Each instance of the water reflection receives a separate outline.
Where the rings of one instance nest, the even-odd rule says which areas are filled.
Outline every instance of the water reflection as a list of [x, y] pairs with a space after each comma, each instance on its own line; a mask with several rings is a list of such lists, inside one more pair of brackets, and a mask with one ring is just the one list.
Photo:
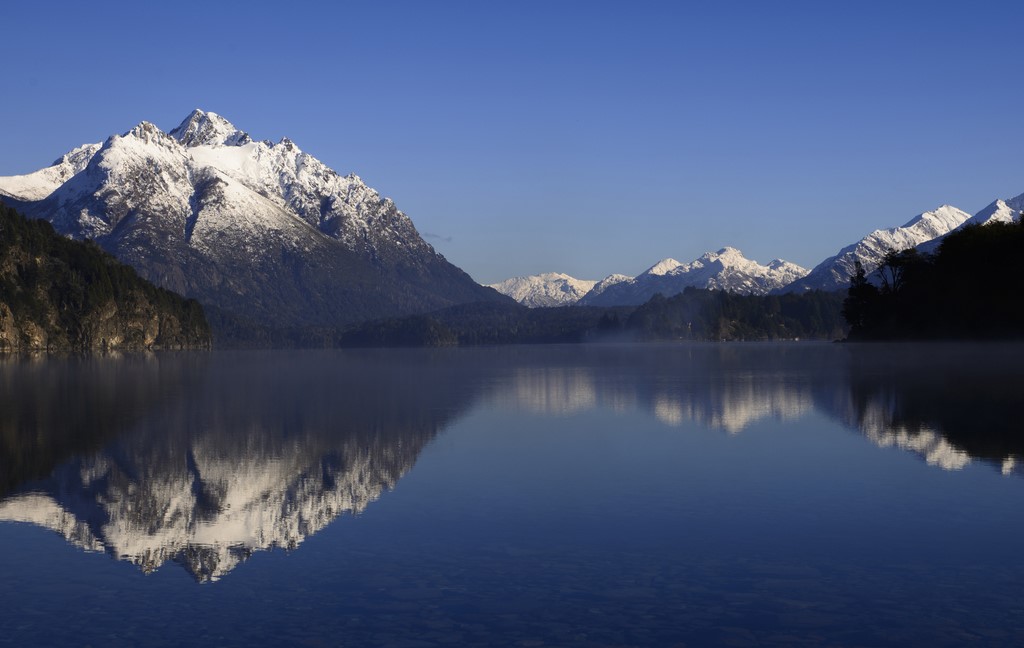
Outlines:
[[1006, 475], [1022, 471], [1016, 458], [1024, 456], [1024, 433], [1019, 418], [1021, 399], [1019, 391], [1024, 375], [1024, 348], [1020, 345], [925, 345], [920, 347], [880, 346], [857, 347], [847, 354], [848, 382], [839, 392], [849, 400], [836, 408], [837, 398], [830, 399], [835, 416], [845, 424], [859, 428], [866, 437], [881, 446], [896, 447], [918, 454], [930, 464], [949, 470], [961, 469], [973, 460], [988, 462]]
[[813, 410], [830, 416], [880, 447], [895, 447], [918, 455], [929, 464], [948, 470], [960, 470], [974, 459], [989, 462], [1006, 475], [1024, 470], [1018, 458], [1024, 456], [1024, 431], [1016, 421], [1020, 400], [1018, 389], [1024, 377], [1024, 346], [1016, 345], [705, 345], [673, 347], [629, 347], [581, 351], [573, 358], [554, 352], [512, 371], [507, 383], [496, 384], [490, 398], [498, 405], [560, 416], [600, 406], [618, 413], [644, 408], [668, 426], [695, 424], [736, 435], [762, 420], [792, 421]]
[[496, 385], [489, 398], [497, 405], [549, 415], [562, 416], [598, 407], [621, 413], [641, 409], [647, 410], [666, 425], [677, 426], [693, 423], [734, 434], [765, 418], [786, 421], [798, 418], [814, 407], [812, 388], [821, 375], [835, 373], [837, 368], [828, 364], [835, 359], [829, 347], [805, 347], [796, 351], [780, 346], [753, 346], [743, 347], [706, 345], [673, 348], [657, 347], [653, 349], [642, 347], [601, 348], [578, 353], [575, 359], [558, 352], [536, 357], [511, 371], [507, 382]]
[[1005, 474], [1021, 473], [1022, 439], [1016, 419], [1023, 354], [1019, 347], [930, 347], [913, 350], [831, 345], [699, 345], [691, 346], [610, 346], [420, 351], [182, 354], [0, 360], [0, 520], [28, 522], [53, 530], [83, 550], [102, 551], [150, 571], [173, 560], [201, 581], [219, 579], [257, 550], [293, 548], [343, 514], [358, 514], [396, 485], [425, 448], [452, 420], [475, 405], [564, 417], [598, 408], [614, 413], [645, 411], [669, 426], [697, 425], [737, 435], [761, 420], [790, 421], [813, 411], [828, 415], [878, 445], [906, 450], [943, 469], [957, 470], [974, 460], [986, 461]]
[[8, 361], [2, 368], [5, 483], [21, 483], [0, 505], [0, 519], [35, 523], [53, 530], [83, 549], [106, 552], [150, 571], [171, 560], [181, 564], [200, 581], [218, 579], [258, 549], [293, 548], [343, 513], [359, 514], [410, 469], [422, 449], [452, 417], [472, 401], [471, 394], [452, 389], [444, 374], [458, 371], [457, 364], [433, 363], [425, 356], [406, 354], [398, 367], [393, 353], [347, 355], [242, 354], [212, 357], [171, 355], [146, 357], [62, 360], [59, 372]]

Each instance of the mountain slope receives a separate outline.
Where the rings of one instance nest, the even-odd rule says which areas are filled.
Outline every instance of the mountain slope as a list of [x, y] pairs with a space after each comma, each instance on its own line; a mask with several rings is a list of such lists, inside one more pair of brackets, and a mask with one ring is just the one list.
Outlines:
[[745, 258], [738, 249], [727, 247], [715, 252], [709, 252], [690, 263], [681, 263], [673, 259], [664, 259], [636, 277], [603, 287], [600, 292], [593, 290], [578, 301], [582, 305], [605, 306], [642, 304], [658, 293], [668, 296], [680, 293], [687, 287], [714, 289], [741, 294], [765, 294], [774, 289], [785, 285], [806, 274], [806, 270], [795, 264], [777, 259], [765, 266]]
[[953, 230], [971, 217], [966, 212], [948, 205], [944, 205], [934, 210], [917, 215], [901, 227], [874, 231], [859, 241], [843, 248], [835, 255], [822, 261], [805, 276], [782, 288], [783, 292], [814, 290], [834, 291], [848, 288], [850, 278], [855, 272], [855, 263], [859, 261], [867, 274], [877, 269], [887, 252], [908, 249], [942, 236]]
[[528, 307], [546, 307], [570, 305], [575, 303], [597, 284], [597, 280], [581, 280], [562, 273], [544, 273], [544, 274], [510, 278], [495, 284], [489, 284], [490, 287]]
[[257, 142], [219, 115], [196, 110], [168, 134], [145, 121], [123, 135], [109, 137], [102, 145], [80, 147], [51, 167], [27, 176], [0, 179], [0, 190], [32, 217], [48, 219], [59, 232], [77, 239], [89, 238], [157, 284], [194, 298], [233, 317], [271, 326], [336, 326], [371, 318], [428, 310], [464, 302], [506, 300], [494, 291], [480, 286], [421, 239], [410, 219], [355, 175], [341, 176], [285, 138], [277, 143]]

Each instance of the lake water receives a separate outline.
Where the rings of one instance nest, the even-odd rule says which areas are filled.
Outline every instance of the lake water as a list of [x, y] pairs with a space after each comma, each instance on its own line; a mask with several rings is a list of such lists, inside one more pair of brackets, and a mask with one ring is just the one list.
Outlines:
[[0, 358], [0, 644], [107, 646], [165, 645], [438, 646], [1024, 645], [1024, 479], [1024, 436], [1020, 415], [1024, 386], [1024, 348], [1017, 346], [722, 345], [611, 345], [422, 350], [179, 353], [80, 358]]

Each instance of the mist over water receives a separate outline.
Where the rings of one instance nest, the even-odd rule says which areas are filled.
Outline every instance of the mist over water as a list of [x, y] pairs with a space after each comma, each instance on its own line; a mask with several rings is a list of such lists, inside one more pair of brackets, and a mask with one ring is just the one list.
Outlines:
[[[676, 642], [897, 644], [908, 640], [1013, 642], [1024, 625], [1015, 608], [1016, 550], [1024, 530], [1015, 513], [1024, 501], [1017, 397], [1024, 347], [1000, 345], [907, 346], [712, 344], [706, 345], [604, 345], [425, 350], [179, 353], [75, 357], [0, 357], [0, 605], [0, 634], [21, 645], [69, 641], [111, 644], [313, 642], [345, 636], [353, 643], [650, 645]], [[153, 623], [170, 615], [194, 620], [153, 633]], [[68, 610], [60, 628], [45, 620], [59, 609]]]

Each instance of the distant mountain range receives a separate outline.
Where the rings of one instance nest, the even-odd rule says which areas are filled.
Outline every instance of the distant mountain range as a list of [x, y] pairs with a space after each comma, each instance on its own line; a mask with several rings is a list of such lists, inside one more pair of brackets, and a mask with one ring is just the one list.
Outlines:
[[740, 294], [765, 294], [776, 288], [783, 286], [806, 274], [806, 269], [792, 263], [778, 259], [772, 261], [766, 266], [745, 258], [738, 249], [727, 247], [715, 252], [709, 252], [689, 263], [681, 263], [671, 258], [662, 260], [636, 277], [610, 286], [599, 293], [585, 295], [580, 301], [581, 305], [603, 306], [622, 305], [638, 305], [647, 301], [656, 294], [673, 295], [681, 292], [688, 287], [723, 290]]
[[[888, 252], [915, 248], [924, 253], [934, 253], [948, 234], [966, 226], [1018, 220], [1024, 207], [1024, 194], [1008, 200], [997, 200], [973, 216], [949, 204], [918, 215], [900, 227], [875, 230], [860, 240], [843, 248], [808, 271], [795, 264], [777, 259], [765, 265], [746, 259], [738, 249], [727, 247], [715, 252], [708, 252], [692, 262], [684, 264], [672, 259], [664, 259], [637, 276], [613, 275], [599, 282], [580, 280], [564, 274], [546, 274], [513, 278], [490, 286], [528, 306], [554, 306], [575, 304], [594, 306], [627, 306], [642, 304], [659, 292], [667, 297], [678, 294], [688, 287], [722, 290], [743, 295], [775, 294], [816, 290], [830, 291], [845, 290], [858, 262], [869, 275], [877, 269]], [[579, 288], [590, 284], [594, 286], [577, 299]], [[563, 286], [574, 286], [575, 290], [566, 290]]]
[[218, 114], [196, 110], [167, 134], [147, 121], [102, 143], [81, 145], [57, 160], [52, 166], [27, 175], [0, 178], [0, 198], [26, 215], [50, 221], [59, 232], [76, 239], [90, 239], [158, 285], [195, 299], [230, 318], [267, 326], [336, 326], [368, 319], [430, 310], [460, 303], [507, 300], [492, 289], [481, 286], [424, 242], [409, 218], [355, 175], [342, 176], [286, 139], [277, 142], [255, 141]]
[[590, 306], [625, 306], [642, 304], [658, 293], [668, 296], [680, 293], [687, 287], [722, 290], [747, 295], [762, 295], [788, 284], [806, 274], [807, 270], [795, 264], [777, 258], [765, 266], [744, 257], [738, 249], [728, 247], [715, 252], [709, 252], [689, 263], [682, 263], [672, 258], [663, 259], [635, 277], [615, 273], [600, 281], [576, 279], [568, 275], [555, 273], [513, 278], [489, 286], [527, 306], [562, 306], [576, 304]]

